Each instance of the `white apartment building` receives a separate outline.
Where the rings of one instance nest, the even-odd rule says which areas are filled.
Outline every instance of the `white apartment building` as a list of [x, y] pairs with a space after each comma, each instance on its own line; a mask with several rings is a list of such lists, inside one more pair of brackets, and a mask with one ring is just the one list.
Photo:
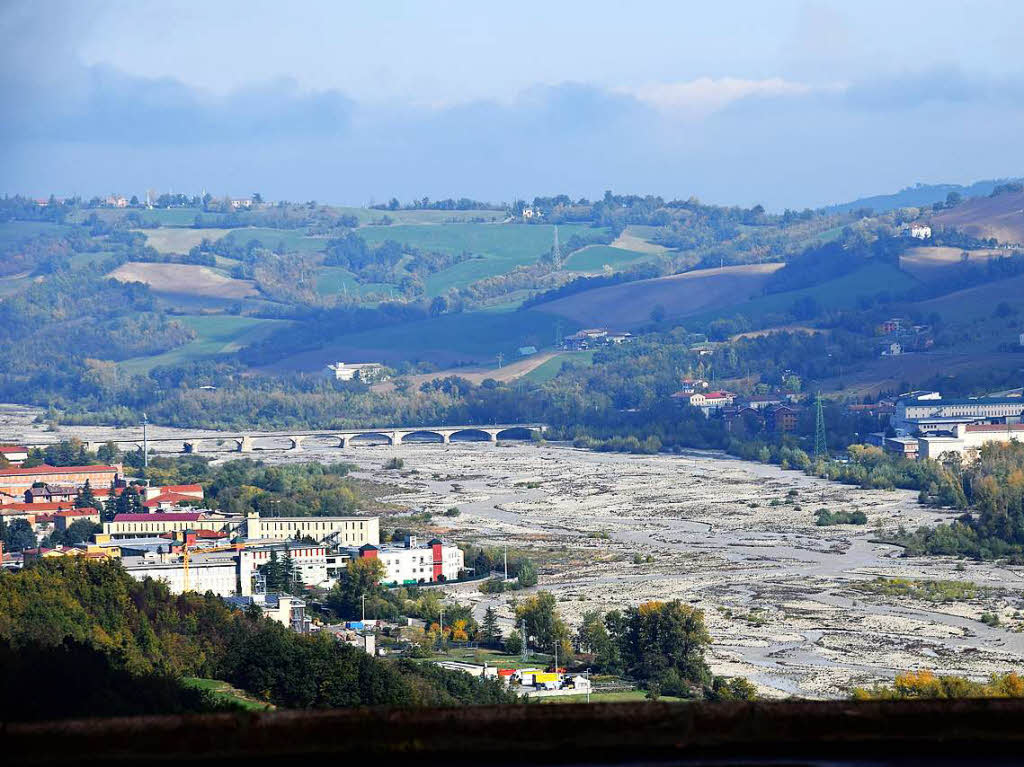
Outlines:
[[992, 442], [1006, 443], [1013, 441], [1024, 442], [1024, 424], [966, 424], [954, 426], [950, 435], [925, 435], [918, 438], [918, 458], [938, 459], [945, 454], [958, 454], [964, 462], [971, 462], [977, 459], [983, 446]]
[[439, 539], [433, 539], [425, 545], [419, 545], [415, 536], [410, 536], [404, 545], [387, 545], [383, 546], [363, 545], [353, 555], [363, 558], [377, 558], [385, 565], [385, 574], [382, 582], [388, 585], [410, 585], [455, 580], [465, 568], [463, 551], [454, 545], [446, 544]]
[[[189, 565], [189, 590], [202, 594], [209, 591], [218, 596], [225, 597], [238, 594], [238, 568], [236, 557], [229, 552], [222, 555], [192, 556]], [[184, 569], [180, 560], [162, 562], [160, 557], [153, 555], [139, 557], [122, 557], [121, 562], [128, 574], [140, 581], [148, 577], [165, 583], [173, 594], [182, 594], [185, 589], [185, 580]]]
[[915, 397], [902, 399], [897, 402], [892, 420], [892, 426], [898, 435], [910, 434], [916, 430], [925, 431], [947, 430], [957, 425], [996, 419], [1020, 420], [1024, 409], [1024, 397], [985, 397], [970, 399], [936, 399]]

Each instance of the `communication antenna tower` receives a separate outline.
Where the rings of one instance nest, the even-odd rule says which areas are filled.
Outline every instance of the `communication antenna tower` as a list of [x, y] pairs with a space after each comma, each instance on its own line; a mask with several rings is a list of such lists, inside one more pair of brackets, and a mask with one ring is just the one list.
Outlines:
[[823, 404], [820, 389], [816, 397], [816, 416], [815, 433], [814, 456], [815, 460], [822, 458], [827, 458], [828, 454], [823, 408]]
[[560, 268], [562, 263], [562, 257], [559, 240], [558, 230], [558, 226], [554, 225], [554, 236], [552, 251], [552, 261], [555, 268]]

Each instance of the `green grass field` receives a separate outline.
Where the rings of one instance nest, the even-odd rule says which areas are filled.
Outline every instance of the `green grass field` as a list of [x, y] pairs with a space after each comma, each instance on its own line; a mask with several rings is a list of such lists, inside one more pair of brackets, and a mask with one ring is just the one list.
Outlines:
[[565, 270], [576, 272], [600, 272], [607, 266], [616, 271], [627, 265], [642, 260], [652, 258], [651, 254], [647, 254], [604, 245], [591, 245], [575, 252], [565, 261]]
[[553, 345], [557, 326], [560, 321], [563, 334], [575, 332], [579, 326], [566, 320], [534, 310], [521, 311], [484, 311], [448, 314], [424, 320], [338, 336], [320, 349], [300, 353], [281, 360], [267, 369], [279, 372], [290, 370], [320, 370], [327, 360], [340, 359], [344, 360], [396, 362], [404, 360], [419, 360], [432, 362], [442, 367], [470, 363], [494, 365], [497, 353], [503, 354], [506, 362], [515, 361], [517, 347], [532, 345], [541, 349]]
[[207, 691], [217, 698], [235, 704], [248, 711], [266, 711], [275, 710], [275, 705], [259, 701], [248, 693], [238, 689], [226, 682], [214, 679], [190, 677], [186, 677], [181, 680], [185, 686]]
[[25, 221], [11, 221], [0, 223], [0, 246], [4, 246], [30, 239], [42, 234], [62, 234], [74, 228], [68, 225], [47, 222]]
[[[558, 318], [541, 312], [528, 310], [520, 312], [473, 312], [441, 315], [435, 318], [340, 337], [337, 342], [349, 348], [372, 350], [388, 354], [393, 359], [423, 358], [452, 356], [461, 358], [490, 361], [498, 352], [504, 352], [508, 360], [510, 352], [521, 346], [533, 345], [541, 348], [553, 344]], [[562, 320], [563, 332], [574, 332], [577, 328]]]
[[578, 352], [564, 352], [556, 355], [525, 375], [524, 379], [537, 383], [544, 383], [554, 378], [561, 370], [564, 363], [571, 362], [579, 366], [589, 366], [593, 364], [594, 350]]
[[[403, 225], [360, 229], [359, 234], [369, 243], [376, 244], [389, 239], [428, 251], [467, 252], [479, 257], [457, 264], [450, 268], [429, 276], [426, 281], [426, 292], [431, 296], [441, 294], [451, 287], [460, 288], [480, 279], [505, 273], [518, 266], [533, 263], [552, 246], [554, 227], [549, 225], [495, 224], [440, 224], [428, 226]], [[563, 242], [576, 232], [592, 231], [590, 227], [581, 225], [560, 225], [558, 234]]]
[[357, 216], [361, 226], [369, 226], [374, 221], [378, 221], [385, 215], [398, 225], [407, 224], [438, 224], [454, 222], [472, 222], [481, 219], [487, 222], [501, 222], [506, 216], [506, 211], [500, 210], [440, 211], [442, 210], [407, 210], [385, 211], [366, 208], [338, 207], [337, 211], [343, 214]]
[[285, 252], [315, 253], [324, 251], [329, 238], [325, 237], [307, 237], [305, 229], [276, 229], [261, 227], [247, 227], [238, 229], [229, 230], [232, 240], [243, 245], [252, 240], [259, 240], [265, 248], [277, 251], [279, 245], [283, 244]]
[[184, 315], [173, 318], [197, 331], [197, 337], [190, 342], [162, 354], [125, 360], [119, 364], [126, 371], [132, 373], [143, 373], [157, 366], [176, 364], [191, 360], [205, 358], [236, 351], [246, 344], [259, 340], [289, 321], [226, 315]]
[[317, 274], [316, 289], [319, 294], [325, 296], [331, 296], [347, 292], [349, 296], [361, 296], [373, 293], [386, 293], [392, 286], [386, 283], [368, 283], [362, 284], [357, 282], [353, 273], [343, 267], [337, 266], [320, 267]]

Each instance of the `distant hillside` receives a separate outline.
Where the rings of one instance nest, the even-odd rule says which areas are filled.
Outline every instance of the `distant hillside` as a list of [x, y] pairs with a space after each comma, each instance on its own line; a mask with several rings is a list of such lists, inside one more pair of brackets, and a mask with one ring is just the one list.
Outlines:
[[995, 238], [1001, 243], [1017, 244], [1024, 243], [1024, 192], [1006, 192], [993, 197], [982, 197], [968, 200], [954, 208], [934, 215], [930, 220], [933, 225], [955, 228], [966, 234], [980, 238]]
[[991, 193], [997, 185], [1016, 179], [1002, 179], [1000, 180], [982, 180], [967, 186], [956, 184], [940, 184], [934, 185], [918, 184], [912, 187], [907, 187], [895, 194], [879, 195], [861, 198], [845, 203], [827, 207], [826, 213], [842, 213], [862, 208], [871, 208], [876, 214], [896, 208], [928, 206], [936, 202], [944, 201], [950, 192], [957, 192], [965, 198], [978, 197], [985, 197]]
[[782, 263], [768, 263], [691, 271], [676, 275], [626, 283], [587, 291], [535, 306], [540, 311], [565, 317], [584, 326], [625, 328], [649, 322], [652, 309], [660, 305], [668, 317], [680, 317], [724, 307], [760, 294], [768, 278], [773, 272], [782, 267]]

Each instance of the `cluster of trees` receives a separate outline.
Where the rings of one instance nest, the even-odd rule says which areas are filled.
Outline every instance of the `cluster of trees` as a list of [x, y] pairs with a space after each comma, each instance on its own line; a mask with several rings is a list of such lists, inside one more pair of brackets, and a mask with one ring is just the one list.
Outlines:
[[992, 675], [988, 682], [980, 682], [952, 675], [938, 675], [928, 670], [903, 672], [897, 675], [892, 685], [876, 685], [870, 688], [854, 688], [850, 696], [855, 700], [957, 699], [962, 698], [1024, 698], [1024, 679], [1015, 672]]
[[590, 662], [603, 671], [623, 674], [642, 683], [654, 695], [662, 694], [688, 698], [701, 697], [716, 700], [739, 699], [754, 699], [756, 692], [754, 686], [742, 678], [729, 679], [713, 676], [703, 656], [712, 641], [703, 620], [703, 612], [678, 600], [667, 602], [647, 602], [623, 611], [612, 611], [603, 616], [597, 611], [587, 612], [573, 641], [578, 652], [587, 654]]
[[[36, 691], [29, 699], [9, 698], [2, 704], [4, 720], [146, 713], [182, 713], [212, 710], [217, 704], [183, 685], [184, 677], [220, 678], [262, 700], [289, 708], [331, 707], [365, 705], [446, 705], [507, 702], [514, 699], [496, 680], [483, 680], [409, 662], [380, 661], [323, 635], [302, 636], [259, 616], [259, 611], [239, 612], [212, 595], [171, 595], [163, 584], [150, 580], [139, 582], [127, 575], [116, 562], [97, 562], [75, 557], [41, 561], [21, 571], [0, 573], [0, 671], [7, 681], [22, 680]], [[61, 684], [38, 685], [40, 668], [47, 668]]]

